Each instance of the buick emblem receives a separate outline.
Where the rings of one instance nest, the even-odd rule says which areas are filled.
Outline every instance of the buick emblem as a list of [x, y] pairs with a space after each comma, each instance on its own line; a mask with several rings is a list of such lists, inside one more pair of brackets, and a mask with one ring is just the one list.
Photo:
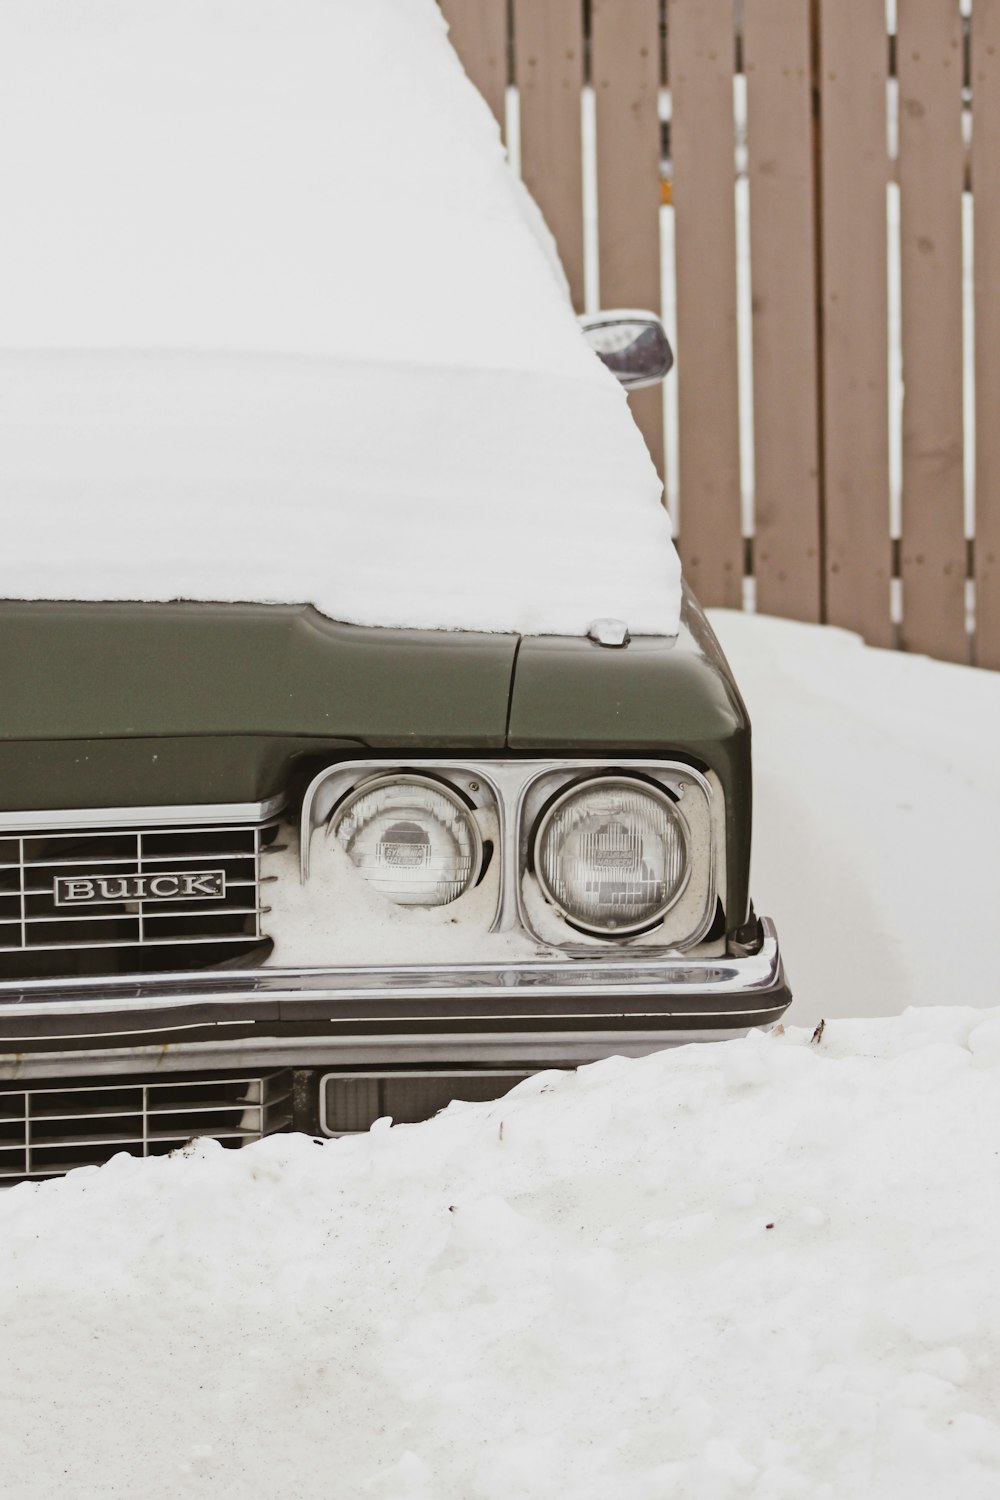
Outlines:
[[225, 871], [215, 871], [175, 872], [120, 875], [81, 874], [55, 878], [53, 891], [55, 906], [73, 907], [142, 902], [224, 899], [226, 892]]

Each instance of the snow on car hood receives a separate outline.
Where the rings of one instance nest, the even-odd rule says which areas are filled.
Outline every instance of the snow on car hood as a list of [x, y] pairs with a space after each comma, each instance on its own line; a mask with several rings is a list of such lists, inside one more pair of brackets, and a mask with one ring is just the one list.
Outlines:
[[588, 350], [504, 156], [493, 118], [462, 72], [432, 0], [5, 0], [0, 9], [0, 190], [6, 211], [0, 250], [0, 479], [8, 517], [0, 566], [0, 597], [311, 602], [331, 617], [367, 624], [578, 634], [598, 615], [623, 616], [634, 632], [674, 634], [679, 618], [679, 568], [653, 467], [617, 384]]

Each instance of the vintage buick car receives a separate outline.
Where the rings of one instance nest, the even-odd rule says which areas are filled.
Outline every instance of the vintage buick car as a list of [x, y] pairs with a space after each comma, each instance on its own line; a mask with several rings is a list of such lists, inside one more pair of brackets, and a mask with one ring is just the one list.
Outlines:
[[[0, 189], [14, 205], [0, 258], [0, 476], [6, 512], [0, 618], [0, 1180], [42, 1179], [120, 1152], [162, 1153], [197, 1135], [237, 1145], [286, 1128], [328, 1136], [427, 1117], [453, 1098], [494, 1099], [530, 1072], [772, 1025], [790, 1002], [773, 927], [750, 905], [751, 731], [739, 693], [702, 610], [680, 584], [657, 484], [618, 385], [588, 350], [555, 280], [542, 232], [503, 163], [492, 126], [449, 50], [431, 2], [255, 0], [244, 29], [227, 5], [75, 0], [71, 26], [57, 0], [9, 0], [0, 14], [0, 98], [21, 129], [0, 128]], [[322, 220], [313, 216], [339, 107], [355, 119], [374, 99], [363, 47], [381, 59], [374, 104], [402, 115], [436, 166], [402, 213], [407, 253], [381, 254], [385, 150], [339, 159]], [[659, 377], [667, 366], [656, 320], [629, 313], [589, 319], [589, 340], [625, 385]], [[403, 281], [366, 289], [366, 262], [396, 257]], [[353, 60], [332, 104], [327, 65], [349, 45]], [[443, 98], [463, 128], [440, 130]], [[355, 254], [359, 215], [372, 241]]]

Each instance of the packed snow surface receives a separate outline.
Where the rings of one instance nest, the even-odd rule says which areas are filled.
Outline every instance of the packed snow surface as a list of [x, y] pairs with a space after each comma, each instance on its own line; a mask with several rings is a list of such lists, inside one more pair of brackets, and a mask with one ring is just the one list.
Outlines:
[[754, 837], [751, 884], [756, 908], [775, 918], [795, 998], [789, 1018], [814, 1025], [821, 1017], [892, 1014], [908, 1006], [1000, 1002], [996, 983], [997, 913], [1000, 908], [1000, 782], [996, 769], [1000, 733], [1000, 674], [869, 647], [844, 630], [713, 610], [712, 621], [728, 656], [753, 721]]
[[848, 1495], [883, 1500], [993, 1500], [1000, 1491], [1000, 1306], [995, 1283], [1000, 1211], [1000, 1011], [914, 1010], [893, 1020], [828, 1024], [819, 1041], [803, 1030], [540, 1075], [493, 1105], [453, 1105], [435, 1120], [322, 1145], [302, 1136], [280, 1137], [235, 1153], [208, 1142], [166, 1159], [125, 1158], [0, 1197], [0, 1324], [3, 1328], [3, 1494], [17, 1500], [200, 1496], [241, 1500], [249, 1493], [384, 1500], [610, 1500], [841, 1500]]
[[332, 617], [368, 624], [581, 634], [598, 615], [622, 616], [635, 632], [673, 634], [679, 619], [679, 570], [655, 472], [618, 385], [583, 343], [538, 213], [508, 168], [493, 117], [463, 73], [433, 0], [3, 0], [0, 11], [0, 481], [6, 510], [0, 597], [310, 601]]

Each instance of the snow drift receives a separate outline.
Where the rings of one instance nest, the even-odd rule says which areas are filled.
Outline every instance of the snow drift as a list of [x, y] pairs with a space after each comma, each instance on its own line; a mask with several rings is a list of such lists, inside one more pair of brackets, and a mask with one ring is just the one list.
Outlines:
[[890, 1021], [828, 1024], [818, 1042], [807, 1031], [685, 1048], [638, 1061], [610, 1060], [568, 1075], [540, 1074], [494, 1105], [453, 1105], [434, 1121], [325, 1144], [282, 1136], [237, 1153], [207, 1143], [166, 1159], [127, 1159], [0, 1197], [0, 1324], [3, 1328], [3, 1492], [20, 1500], [140, 1494], [152, 1500], [204, 1494], [236, 1500], [253, 1491], [384, 1500], [552, 1499], [838, 1500], [847, 1494], [889, 1500], [994, 1500], [1000, 1481], [1000, 1306], [996, 1294], [996, 1240], [1000, 1218], [1000, 1012], [916, 1010]]
[[679, 573], [656, 475], [618, 385], [585, 346], [525, 193], [509, 171], [494, 120], [463, 72], [430, 0], [7, 0], [0, 7], [0, 186], [5, 226], [0, 242], [0, 480], [6, 509], [0, 597], [309, 601], [331, 616], [367, 624], [583, 633], [595, 615], [620, 615], [638, 632], [674, 633], [679, 615]]
[[868, 646], [844, 630], [715, 610], [710, 616], [740, 684], [754, 727], [754, 840], [751, 885], [757, 907], [776, 921], [795, 998], [790, 1019], [814, 1025], [821, 1017], [893, 1014], [910, 1005], [945, 1005], [976, 997], [991, 1003], [996, 941], [992, 913], [1000, 908], [1000, 785], [995, 764], [1000, 720], [1000, 674]]

